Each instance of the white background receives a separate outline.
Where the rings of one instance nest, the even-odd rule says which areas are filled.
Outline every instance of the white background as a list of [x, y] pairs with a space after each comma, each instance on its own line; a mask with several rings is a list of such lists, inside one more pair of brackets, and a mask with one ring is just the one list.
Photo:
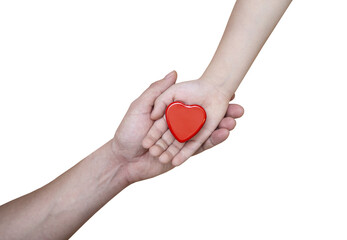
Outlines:
[[[346, 28], [347, 16], [344, 1], [310, 1], [293, 2], [264, 47], [237, 92], [235, 102], [244, 106], [245, 114], [227, 141], [219, 146], [194, 158], [175, 170], [159, 177], [132, 185], [112, 200], [78, 231], [72, 239], [297, 239], [347, 239], [347, 152], [346, 74], [347, 42]], [[195, 79], [201, 75], [214, 53], [235, 1], [205, 1], [197, 0], [183, 1], [72, 1], [0, 1], [0, 204], [38, 188], [55, 178], [111, 138], [131, 102], [153, 81], [160, 79], [173, 69], [177, 70], [180, 81]]]

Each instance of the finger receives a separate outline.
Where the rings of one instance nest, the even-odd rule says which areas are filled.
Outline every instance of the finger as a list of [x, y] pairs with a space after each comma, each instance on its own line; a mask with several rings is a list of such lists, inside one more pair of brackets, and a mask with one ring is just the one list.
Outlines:
[[244, 108], [241, 106], [237, 104], [229, 104], [226, 114], [226, 117], [238, 118], [242, 117], [244, 113]]
[[183, 147], [185, 143], [177, 142], [179, 141], [175, 140], [174, 141], [167, 149], [167, 150], [160, 155], [159, 160], [160, 162], [166, 164], [164, 163], [169, 163], [179, 152]]
[[153, 125], [143, 140], [142, 145], [143, 147], [148, 149], [149, 148], [153, 146], [161, 137], [167, 130], [168, 128], [166, 122], [164, 118], [160, 118], [162, 119], [157, 120]]
[[231, 117], [226, 117], [222, 119], [218, 126], [218, 128], [222, 128], [226, 129], [230, 131], [234, 129], [236, 125], [236, 121]]
[[151, 155], [156, 157], [159, 156], [173, 143], [175, 139], [173, 135], [171, 134], [170, 130], [167, 130], [163, 135], [149, 150], [149, 151], [151, 154]]
[[214, 131], [204, 144], [194, 153], [194, 155], [198, 154], [219, 144], [226, 140], [229, 136], [229, 131], [226, 129], [222, 128]]
[[151, 111], [153, 106], [156, 99], [171, 86], [175, 83], [177, 79], [177, 75], [176, 71], [173, 71], [168, 74], [161, 80], [155, 82], [150, 85], [141, 95], [138, 99], [139, 101], [138, 100], [139, 107], [140, 107], [144, 110]]
[[180, 150], [178, 154], [173, 158], [172, 163], [175, 166], [179, 166], [195, 153], [200, 147], [208, 138], [211, 134], [210, 130], [202, 129], [197, 135], [185, 143], [184, 147]]
[[230, 101], [232, 101], [235, 97], [235, 93], [234, 93], [231, 98]]
[[151, 114], [151, 118], [152, 120], [156, 120], [162, 117], [164, 117], [163, 116], [168, 105], [174, 101], [174, 93], [169, 90], [171, 89], [169, 89], [162, 94], [155, 100], [154, 107]]

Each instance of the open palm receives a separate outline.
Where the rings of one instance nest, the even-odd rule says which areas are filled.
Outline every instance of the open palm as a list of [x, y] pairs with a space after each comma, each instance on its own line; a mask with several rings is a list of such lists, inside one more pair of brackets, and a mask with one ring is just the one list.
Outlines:
[[[235, 121], [231, 116], [227, 116], [228, 108], [230, 99], [229, 99], [209, 83], [201, 80], [194, 80], [190, 81], [179, 83], [172, 86], [157, 98], [151, 116], [152, 120], [156, 120], [143, 141], [143, 147], [148, 148], [151, 154], [159, 158], [160, 162], [165, 163], [173, 162], [171, 163], [176, 166], [181, 164], [191, 156], [195, 154], [199, 149], [218, 128], [224, 128], [230, 130], [227, 126], [235, 127]], [[164, 115], [166, 107], [174, 101], [180, 101], [188, 105], [197, 104], [201, 106], [205, 109], [207, 116], [205, 124], [196, 136], [184, 143], [181, 143], [175, 139], [168, 128]]]
[[[113, 150], [116, 156], [117, 155], [116, 159], [120, 159], [128, 180], [131, 183], [153, 177], [163, 173], [175, 167], [171, 162], [163, 162], [159, 161], [158, 157], [150, 154], [149, 149], [142, 146], [142, 141], [153, 126], [158, 122], [151, 119], [152, 109], [157, 98], [166, 90], [175, 83], [177, 77], [174, 71], [172, 76], [169, 75], [163, 79], [154, 83], [137, 99], [132, 103], [123, 120], [118, 128], [112, 141]], [[214, 129], [212, 134], [194, 153], [195, 154], [199, 153], [216, 145], [226, 140], [229, 134], [229, 131], [235, 127], [235, 121], [231, 118], [236, 118], [241, 117], [243, 113], [243, 109], [241, 106], [234, 104], [227, 105], [225, 106], [228, 109], [226, 117], [222, 121], [220, 127]], [[223, 121], [230, 118], [232, 120], [223, 125]]]

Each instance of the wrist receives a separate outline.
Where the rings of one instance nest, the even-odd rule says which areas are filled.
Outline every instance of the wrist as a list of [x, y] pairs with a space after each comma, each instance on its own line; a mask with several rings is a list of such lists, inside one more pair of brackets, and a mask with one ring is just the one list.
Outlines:
[[230, 102], [230, 100], [234, 94], [236, 90], [237, 89], [230, 86], [230, 82], [228, 78], [223, 76], [223, 75], [214, 74], [210, 74], [205, 72], [198, 80], [209, 86], [210, 90], [211, 89], [218, 94], [223, 96], [225, 101]]
[[110, 183], [111, 188], [116, 189], [122, 189], [126, 187], [130, 184], [124, 172], [125, 167], [125, 163], [120, 156], [117, 155], [113, 149], [113, 140], [110, 140], [96, 151], [90, 155], [92, 156], [95, 155], [94, 159], [96, 162], [98, 158], [100, 162], [98, 166], [101, 170], [102, 174], [100, 174], [108, 179], [104, 181]]
[[132, 154], [135, 152], [129, 151], [123, 147], [120, 147], [117, 143], [117, 139], [116, 134], [114, 138], [114, 139], [110, 140], [111, 144], [110, 144], [113, 157], [113, 160], [117, 166], [120, 166], [119, 171], [119, 173], [118, 173], [126, 184], [126, 186], [130, 185], [136, 182], [142, 180], [134, 173], [138, 172], [131, 169], [134, 167], [136, 168], [136, 162], [138, 161], [134, 160]]

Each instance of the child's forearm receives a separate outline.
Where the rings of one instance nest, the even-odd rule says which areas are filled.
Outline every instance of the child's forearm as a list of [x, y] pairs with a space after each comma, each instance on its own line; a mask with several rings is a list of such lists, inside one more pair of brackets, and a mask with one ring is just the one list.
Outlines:
[[212, 82], [216, 86], [221, 89], [226, 96], [231, 97], [236, 90], [249, 69], [254, 60], [271, 33], [291, 2], [291, 0], [238, 0], [235, 4], [224, 33], [219, 45], [213, 58], [203, 75], [202, 79]]

